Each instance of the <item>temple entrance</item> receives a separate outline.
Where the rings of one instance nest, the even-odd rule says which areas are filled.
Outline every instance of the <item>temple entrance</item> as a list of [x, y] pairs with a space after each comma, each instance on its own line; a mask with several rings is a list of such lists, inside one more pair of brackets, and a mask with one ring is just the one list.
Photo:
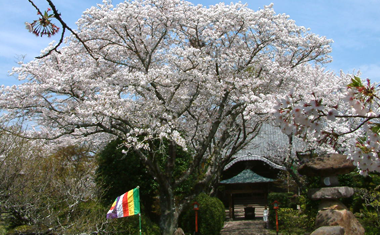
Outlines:
[[271, 191], [277, 191], [274, 182], [277, 182], [277, 176], [280, 171], [285, 170], [285, 168], [271, 162], [263, 157], [254, 156], [250, 157], [244, 157], [233, 161], [227, 165], [223, 173], [223, 180], [220, 182], [221, 190], [220, 198], [226, 206], [226, 219], [233, 220], [240, 220], [244, 219], [251, 220], [263, 217], [263, 213], [265, 206], [269, 206], [268, 197], [268, 193]]
[[228, 219], [253, 219], [263, 216], [263, 211], [266, 205], [268, 205], [267, 199], [269, 184], [276, 180], [264, 177], [263, 177], [255, 173], [250, 169], [246, 169], [237, 175], [229, 179], [221, 181], [221, 185], [225, 187], [224, 195], [228, 197]]
[[263, 193], [237, 193], [235, 194], [231, 193], [230, 196], [232, 200], [231, 204], [231, 213], [228, 217], [235, 220], [244, 219], [255, 219], [259, 217], [263, 217], [263, 212], [265, 207], [268, 203], [267, 202], [267, 194]]

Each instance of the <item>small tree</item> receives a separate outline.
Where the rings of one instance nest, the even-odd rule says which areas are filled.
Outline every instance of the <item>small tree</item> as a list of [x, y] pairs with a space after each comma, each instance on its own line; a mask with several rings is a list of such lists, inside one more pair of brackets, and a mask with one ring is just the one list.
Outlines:
[[[51, 155], [44, 155], [40, 148], [34, 146], [22, 155], [18, 155], [23, 152], [12, 155], [7, 155], [1, 168], [2, 172], [7, 172], [2, 179], [0, 186], [2, 190], [1, 201], [1, 210], [11, 228], [16, 228], [23, 225], [29, 232], [44, 233], [50, 230], [61, 233], [80, 232], [91, 230], [94, 228], [87, 228], [86, 219], [80, 218], [87, 215], [91, 210], [84, 205], [93, 203], [96, 199], [93, 177], [94, 173], [94, 163], [86, 148], [72, 146], [60, 149]], [[14, 168], [17, 164], [21, 168]]]

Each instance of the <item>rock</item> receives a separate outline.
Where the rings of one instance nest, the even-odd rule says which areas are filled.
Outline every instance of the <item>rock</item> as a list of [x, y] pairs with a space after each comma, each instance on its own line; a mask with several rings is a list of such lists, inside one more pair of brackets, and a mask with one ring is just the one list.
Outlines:
[[344, 186], [340, 186], [342, 187], [331, 187], [317, 188], [313, 188], [309, 190], [308, 195], [312, 200], [325, 199], [333, 199], [346, 198], [351, 197], [354, 193], [354, 189], [350, 187]]
[[330, 209], [339, 210], [348, 209], [343, 203], [338, 200], [337, 200], [333, 199], [335, 200], [321, 200], [320, 204], [319, 205], [319, 210], [325, 210]]
[[339, 226], [322, 226], [310, 234], [311, 235], [344, 235], [345, 230], [344, 229], [343, 227]]
[[174, 235], [185, 235], [184, 230], [183, 232], [182, 228], [177, 228], [177, 229], [174, 233]]
[[347, 160], [347, 156], [339, 154], [330, 154], [328, 155], [311, 158], [309, 161], [302, 165], [298, 168], [298, 172], [302, 175], [311, 176], [318, 176], [325, 177], [348, 173], [356, 169], [351, 160]]
[[345, 231], [345, 235], [363, 235], [365, 234], [365, 230], [359, 222], [355, 217], [351, 211], [345, 209], [343, 210], [336, 210], [330, 209], [328, 210], [322, 210], [318, 212], [315, 224], [317, 228], [324, 226], [341, 226], [343, 227]]

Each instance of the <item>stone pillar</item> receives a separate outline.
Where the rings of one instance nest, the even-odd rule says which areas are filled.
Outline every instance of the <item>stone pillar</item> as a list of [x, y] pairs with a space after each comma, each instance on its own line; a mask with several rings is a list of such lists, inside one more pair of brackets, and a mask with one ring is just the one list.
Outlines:
[[354, 193], [354, 188], [343, 186], [339, 186], [338, 175], [341, 174], [346, 174], [354, 170], [355, 167], [350, 160], [347, 160], [346, 156], [338, 154], [332, 154], [324, 156], [309, 159], [310, 161], [300, 166], [298, 170], [301, 175], [312, 176], [321, 176], [321, 188], [310, 189], [308, 195], [313, 200], [320, 200], [319, 209], [316, 219], [316, 228], [318, 229], [311, 234], [320, 234], [321, 230], [324, 230], [325, 234], [337, 234], [326, 232], [334, 230], [327, 228], [333, 226], [339, 226], [344, 229], [344, 235], [364, 235], [364, 229], [357, 219], [355, 217], [352, 212], [348, 210], [346, 206], [339, 201], [339, 198], [346, 198], [351, 197]]

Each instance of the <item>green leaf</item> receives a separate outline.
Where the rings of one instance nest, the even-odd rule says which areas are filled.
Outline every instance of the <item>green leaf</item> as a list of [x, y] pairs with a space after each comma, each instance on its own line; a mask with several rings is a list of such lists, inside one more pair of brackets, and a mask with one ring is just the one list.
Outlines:
[[371, 129], [374, 133], [379, 133], [380, 131], [380, 123], [373, 123]]
[[359, 77], [355, 76], [353, 76], [355, 77], [351, 79], [351, 83], [347, 85], [349, 86], [347, 87], [363, 87], [363, 85], [362, 81]]

